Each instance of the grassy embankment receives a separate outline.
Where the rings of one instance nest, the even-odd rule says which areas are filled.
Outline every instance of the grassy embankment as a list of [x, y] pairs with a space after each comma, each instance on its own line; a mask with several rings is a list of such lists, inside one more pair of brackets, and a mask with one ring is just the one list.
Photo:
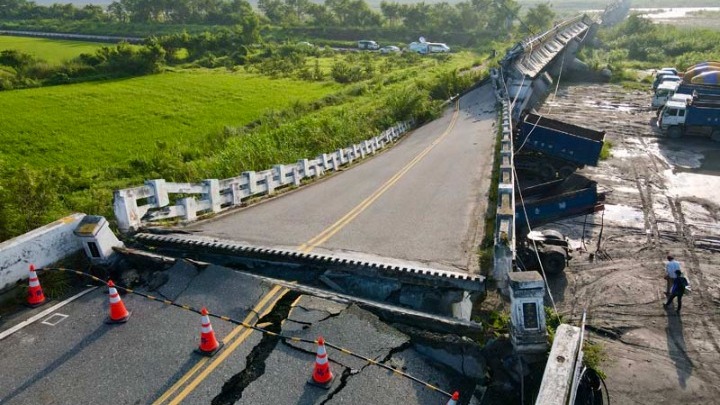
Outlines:
[[[0, 133], [0, 142], [9, 147], [2, 148], [0, 163], [0, 240], [23, 232], [72, 211], [79, 211], [111, 216], [112, 193], [114, 189], [140, 184], [144, 179], [161, 177], [171, 181], [194, 181], [232, 176], [244, 170], [257, 170], [321, 153], [371, 136], [400, 118], [418, 114], [423, 118], [430, 117], [439, 102], [433, 102], [456, 90], [457, 83], [477, 79], [471, 75], [459, 79], [452, 72], [477, 62], [478, 55], [462, 52], [448, 57], [411, 59], [407, 64], [394, 68], [386, 64], [386, 58], [375, 55], [376, 72], [369, 80], [342, 86], [329, 80], [310, 82], [290, 78], [274, 79], [241, 70], [233, 72], [223, 69], [191, 69], [130, 79], [0, 92], [0, 110], [9, 112]], [[331, 64], [322, 60], [322, 70]]]
[[59, 64], [64, 61], [72, 59], [78, 56], [82, 53], [93, 53], [104, 44], [78, 41], [46, 39], [42, 38], [34, 38], [0, 35], [0, 51], [13, 49], [20, 50], [37, 58], [42, 59], [51, 64]]
[[653, 77], [641, 72], [667, 66], [674, 66], [682, 70], [699, 62], [710, 60], [720, 60], [720, 49], [717, 45], [720, 41], [720, 31], [701, 28], [680, 28], [664, 24], [655, 24], [648, 20], [637, 16], [632, 16], [623, 23], [611, 29], [601, 29], [598, 33], [599, 47], [586, 46], [579, 55], [593, 69], [598, 70], [608, 66], [613, 72], [613, 81], [631, 88], [647, 89]]

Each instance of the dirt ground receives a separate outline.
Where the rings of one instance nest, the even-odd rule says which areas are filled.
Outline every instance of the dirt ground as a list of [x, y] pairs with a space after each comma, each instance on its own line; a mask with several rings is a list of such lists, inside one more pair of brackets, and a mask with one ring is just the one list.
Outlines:
[[[578, 250], [564, 275], [550, 280], [553, 294], [559, 310], [571, 323], [579, 324], [583, 309], [587, 308], [589, 339], [602, 342], [607, 359], [602, 365], [612, 404], [707, 404], [720, 402], [720, 200], [720, 144], [703, 138], [666, 139], [653, 128], [655, 113], [649, 109], [650, 92], [628, 90], [618, 86], [594, 84], [574, 84], [560, 89], [555, 99], [551, 94], [540, 111], [543, 115], [607, 132], [606, 139], [612, 142], [612, 157], [595, 168], [587, 168], [580, 172], [595, 181], [608, 193], [604, 213], [566, 220], [548, 226], [562, 231], [571, 237]], [[674, 309], [664, 309], [664, 259], [670, 252], [679, 260], [691, 283], [692, 292], [684, 297], [682, 311], [678, 316]]]

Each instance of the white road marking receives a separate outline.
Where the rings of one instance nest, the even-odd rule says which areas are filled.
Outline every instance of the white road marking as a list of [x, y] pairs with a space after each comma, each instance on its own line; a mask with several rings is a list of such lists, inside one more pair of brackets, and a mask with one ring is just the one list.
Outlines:
[[40, 323], [51, 326], [56, 326], [56, 325], [64, 320], [70, 316], [65, 314], [59, 313], [55, 313]]
[[0, 333], [0, 341], [16, 332], [21, 329], [33, 323], [38, 320], [43, 318], [69, 303], [96, 289], [98, 287], [92, 287], [67, 299], [24, 321]]

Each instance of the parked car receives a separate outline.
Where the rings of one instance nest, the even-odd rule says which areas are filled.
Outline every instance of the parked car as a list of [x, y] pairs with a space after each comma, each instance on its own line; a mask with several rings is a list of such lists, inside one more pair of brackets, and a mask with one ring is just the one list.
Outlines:
[[315, 47], [314, 46], [313, 44], [306, 41], [302, 41], [297, 43], [297, 46], [311, 47]]
[[408, 50], [416, 52], [421, 54], [436, 53], [441, 53], [450, 52], [450, 48], [446, 44], [442, 43], [418, 42], [413, 42], [409, 44]]
[[377, 42], [369, 40], [361, 40], [359, 41], [358, 42], [358, 49], [377, 50], [381, 47], [377, 44]]
[[385, 46], [379, 50], [381, 54], [385, 54], [396, 53], [401, 52], [400, 48], [396, 46]]

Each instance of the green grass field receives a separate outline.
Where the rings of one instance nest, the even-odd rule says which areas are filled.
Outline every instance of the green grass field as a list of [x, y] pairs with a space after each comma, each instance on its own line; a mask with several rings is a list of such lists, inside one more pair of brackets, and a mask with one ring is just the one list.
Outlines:
[[339, 89], [339, 85], [267, 78], [242, 72], [233, 73], [220, 69], [213, 70], [195, 69], [130, 79], [0, 92], [0, 109], [3, 113], [3, 122], [0, 128], [0, 159], [13, 166], [25, 163], [33, 167], [51, 167], [61, 165], [91, 169], [122, 164], [133, 158], [152, 155], [158, 141], [170, 143], [198, 141], [209, 134], [221, 131], [224, 126], [240, 126], [259, 118], [266, 109], [282, 109], [297, 101], [316, 100]]
[[0, 51], [5, 50], [12, 49], [27, 53], [53, 64], [58, 64], [78, 56], [82, 53], [94, 53], [97, 48], [108, 44], [86, 42], [65, 40], [60, 40], [11, 36], [6, 36], [0, 35]]

